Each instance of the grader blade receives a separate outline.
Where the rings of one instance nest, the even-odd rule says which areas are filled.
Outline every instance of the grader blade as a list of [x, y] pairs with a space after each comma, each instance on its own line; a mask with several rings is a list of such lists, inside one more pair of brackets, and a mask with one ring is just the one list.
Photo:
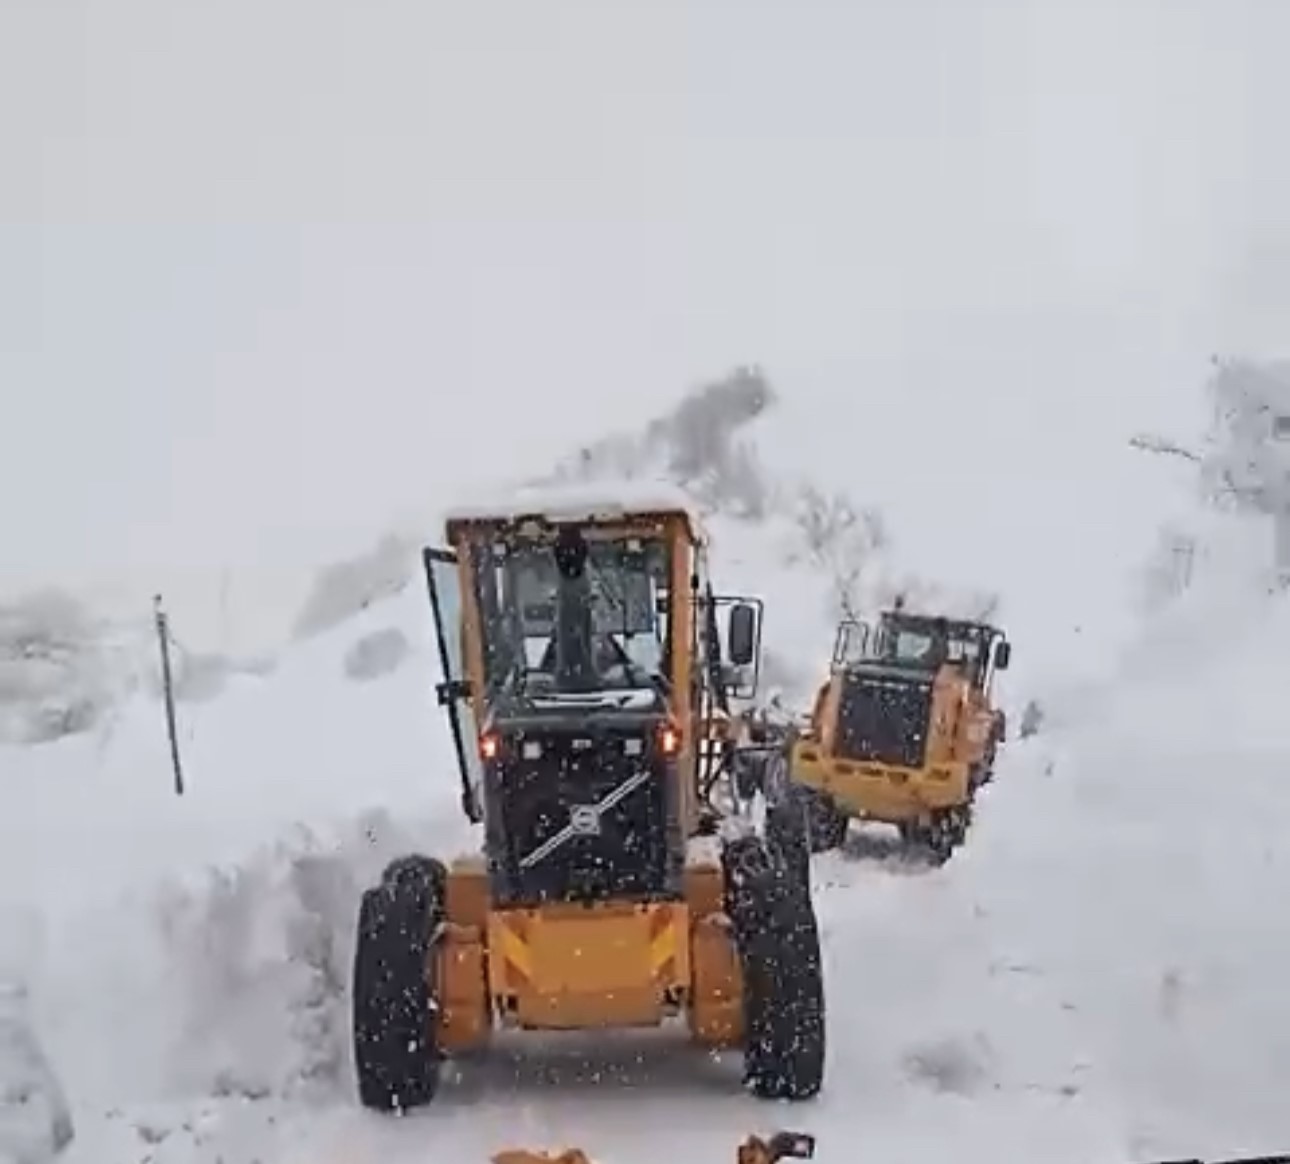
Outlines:
[[556, 1155], [545, 1152], [534, 1152], [522, 1149], [510, 1149], [499, 1152], [492, 1157], [492, 1164], [593, 1164], [581, 1149], [568, 1149]]

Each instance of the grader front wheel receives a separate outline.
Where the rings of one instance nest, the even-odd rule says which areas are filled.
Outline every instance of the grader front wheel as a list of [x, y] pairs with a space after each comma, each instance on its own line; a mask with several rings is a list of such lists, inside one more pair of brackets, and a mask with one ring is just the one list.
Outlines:
[[745, 1015], [745, 1087], [758, 1098], [800, 1100], [814, 1097], [822, 1087], [825, 1051], [823, 973], [818, 928], [811, 899], [782, 855], [760, 838], [750, 837], [734, 842], [726, 849], [727, 911], [733, 923], [742, 968]]
[[429, 858], [409, 857], [390, 863], [379, 886], [364, 893], [360, 905], [352, 977], [352, 1019], [354, 1060], [360, 1101], [365, 1107], [382, 1111], [408, 1110], [432, 1102], [439, 1086], [440, 1053], [433, 1042], [434, 990], [428, 971], [433, 935], [443, 917], [443, 888], [447, 874], [442, 864]]

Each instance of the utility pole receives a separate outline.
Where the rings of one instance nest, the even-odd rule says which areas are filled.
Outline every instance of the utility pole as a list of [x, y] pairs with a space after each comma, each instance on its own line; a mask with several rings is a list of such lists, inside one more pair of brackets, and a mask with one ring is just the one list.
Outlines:
[[178, 744], [170, 651], [170, 640], [167, 617], [163, 609], [161, 596], [157, 594], [154, 598], [154, 615], [160, 653], [164, 705], [173, 771], [175, 795], [180, 796], [184, 795], [184, 781]]

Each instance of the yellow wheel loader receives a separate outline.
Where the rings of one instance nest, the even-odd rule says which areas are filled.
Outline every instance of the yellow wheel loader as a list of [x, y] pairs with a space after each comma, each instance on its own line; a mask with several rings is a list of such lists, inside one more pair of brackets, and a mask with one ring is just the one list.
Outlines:
[[853, 818], [896, 825], [906, 845], [926, 852], [936, 864], [946, 861], [967, 836], [976, 790], [992, 778], [996, 751], [1006, 732], [1005, 717], [991, 702], [994, 676], [1009, 665], [1011, 646], [1000, 629], [985, 623], [910, 613], [900, 607], [882, 612], [876, 626], [850, 619], [839, 626], [829, 680], [819, 690], [809, 724], [791, 744], [788, 795], [805, 815], [813, 852], [840, 846]]
[[455, 742], [463, 811], [482, 828], [482, 853], [446, 863], [428, 854], [396, 859], [361, 901], [351, 989], [354, 1053], [360, 1102], [373, 1109], [396, 1110], [427, 1104], [436, 1096], [443, 1058], [483, 1047], [498, 1028], [544, 1031], [681, 1025], [704, 1048], [743, 1048], [745, 1087], [760, 1097], [802, 1099], [817, 1094], [824, 1075], [824, 1004], [819, 942], [809, 885], [787, 828], [774, 839], [714, 807], [713, 790], [730, 761], [729, 700], [756, 692], [762, 603], [712, 593], [705, 534], [684, 506], [581, 505], [531, 512], [504, 510], [455, 515], [446, 522], [446, 547], [425, 550], [424, 560], [443, 673], [437, 692]]

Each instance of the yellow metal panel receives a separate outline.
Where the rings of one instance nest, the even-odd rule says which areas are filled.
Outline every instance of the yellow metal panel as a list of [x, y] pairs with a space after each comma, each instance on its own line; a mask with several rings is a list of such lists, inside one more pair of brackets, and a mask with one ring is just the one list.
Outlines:
[[515, 969], [526, 981], [533, 978], [533, 960], [531, 950], [525, 938], [518, 930], [519, 918], [505, 913], [493, 913], [489, 920], [490, 949], [495, 950], [506, 967]]
[[697, 1041], [712, 1048], [727, 1048], [739, 1045], [743, 1037], [742, 973], [729, 920], [724, 914], [714, 913], [697, 919], [691, 933], [693, 974], [689, 1021], [692, 1037]]
[[564, 1029], [620, 1025], [652, 1025], [662, 1020], [665, 999], [671, 989], [690, 985], [689, 912], [684, 903], [635, 904], [618, 902], [589, 907], [560, 903], [536, 909], [503, 911], [492, 915], [488, 925], [490, 986], [493, 996], [508, 999], [521, 1026]]
[[438, 979], [441, 1006], [438, 1019], [438, 1045], [451, 1053], [467, 1049], [485, 1042], [491, 1030], [491, 1010], [485, 974], [485, 960], [480, 931], [474, 927], [457, 926], [449, 923], [438, 951]]

